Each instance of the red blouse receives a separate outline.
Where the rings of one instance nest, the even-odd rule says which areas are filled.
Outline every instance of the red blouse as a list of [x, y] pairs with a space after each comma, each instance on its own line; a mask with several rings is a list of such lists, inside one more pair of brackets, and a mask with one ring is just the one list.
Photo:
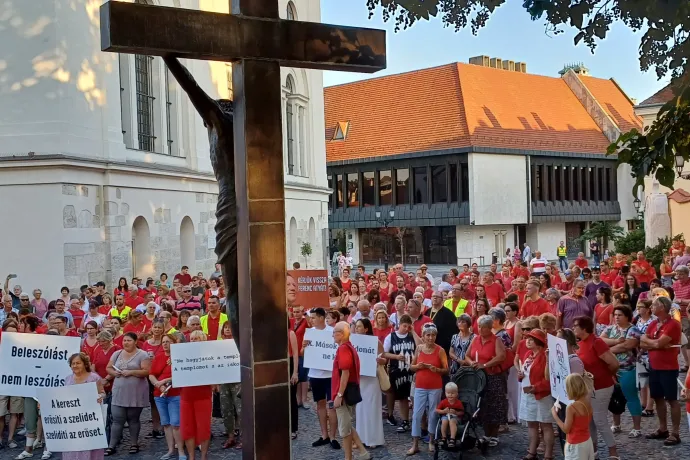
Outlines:
[[[467, 352], [471, 360], [477, 361], [481, 364], [485, 364], [496, 357], [496, 343], [497, 337], [492, 334], [485, 343], [482, 343], [482, 337], [478, 335], [474, 338]], [[486, 369], [486, 373], [490, 375], [500, 374], [501, 370], [500, 364]]]

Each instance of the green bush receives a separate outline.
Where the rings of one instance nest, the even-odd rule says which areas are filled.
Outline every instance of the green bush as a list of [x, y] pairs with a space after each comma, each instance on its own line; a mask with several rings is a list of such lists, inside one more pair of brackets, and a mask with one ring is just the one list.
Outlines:
[[643, 228], [639, 228], [629, 232], [623, 236], [615, 239], [615, 252], [627, 255], [633, 252], [637, 252], [645, 249], [645, 232]]

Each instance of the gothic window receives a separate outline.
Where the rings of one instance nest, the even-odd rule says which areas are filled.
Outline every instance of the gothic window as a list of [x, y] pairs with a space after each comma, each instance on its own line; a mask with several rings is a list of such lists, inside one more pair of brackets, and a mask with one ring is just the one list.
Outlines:
[[293, 103], [291, 97], [294, 93], [294, 83], [292, 77], [288, 75], [286, 83], [287, 100], [286, 105], [287, 152], [288, 174], [293, 175], [295, 174], [295, 160], [294, 117]]
[[145, 55], [135, 55], [136, 96], [137, 113], [138, 145], [140, 150], [153, 152], [155, 147], [154, 118], [154, 103], [155, 99], [153, 91], [152, 76], [152, 67], [153, 57]]
[[297, 19], [296, 10], [294, 3], [290, 0], [287, 5], [287, 11], [286, 18], [289, 20], [295, 20]]

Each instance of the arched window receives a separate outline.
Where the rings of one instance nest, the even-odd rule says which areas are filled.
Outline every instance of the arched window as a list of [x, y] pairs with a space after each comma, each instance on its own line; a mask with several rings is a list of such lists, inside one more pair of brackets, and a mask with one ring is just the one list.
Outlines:
[[296, 261], [299, 255], [297, 237], [297, 224], [296, 220], [293, 216], [290, 220], [288, 237], [289, 235], [289, 247], [287, 248], [288, 258], [289, 256], [288, 262], [292, 262]]
[[148, 223], [144, 217], [140, 216], [134, 220], [132, 228], [132, 249], [133, 275], [140, 278], [144, 278], [154, 275], [154, 270], [150, 242], [150, 231]]
[[297, 19], [296, 10], [293, 2], [289, 1], [287, 5], [287, 12], [286, 16], [288, 20], [295, 20]]
[[191, 273], [195, 271], [195, 235], [194, 224], [189, 216], [185, 216], [182, 220], [180, 227], [180, 245], [181, 265], [187, 265], [190, 269]]
[[286, 103], [286, 117], [287, 151], [288, 174], [293, 175], [295, 174], [295, 148], [294, 129], [295, 125], [294, 120], [294, 115], [293, 104], [291, 97], [295, 91], [295, 85], [292, 76], [288, 75], [286, 83], [287, 100]]

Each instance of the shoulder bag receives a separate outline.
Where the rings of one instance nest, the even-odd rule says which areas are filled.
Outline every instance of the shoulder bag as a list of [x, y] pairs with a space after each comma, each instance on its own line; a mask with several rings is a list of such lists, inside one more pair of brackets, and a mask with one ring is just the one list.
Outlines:
[[[345, 389], [343, 396], [343, 400], [347, 406], [354, 406], [359, 403], [362, 402], [362, 398], [359, 385], [358, 383], [348, 382]], [[355, 358], [353, 353], [350, 349], [350, 353], [353, 354], [353, 364]], [[340, 373], [342, 374], [342, 370]]]

